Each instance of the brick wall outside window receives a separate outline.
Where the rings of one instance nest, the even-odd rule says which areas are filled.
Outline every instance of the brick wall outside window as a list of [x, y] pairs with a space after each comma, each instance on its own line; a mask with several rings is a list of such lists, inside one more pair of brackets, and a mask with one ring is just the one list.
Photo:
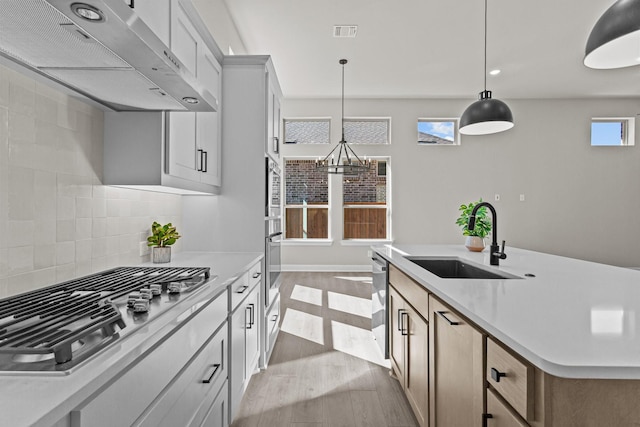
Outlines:
[[306, 202], [306, 204], [328, 204], [328, 176], [327, 172], [317, 171], [316, 168], [315, 160], [286, 160], [285, 167], [285, 179], [286, 205], [300, 205]]

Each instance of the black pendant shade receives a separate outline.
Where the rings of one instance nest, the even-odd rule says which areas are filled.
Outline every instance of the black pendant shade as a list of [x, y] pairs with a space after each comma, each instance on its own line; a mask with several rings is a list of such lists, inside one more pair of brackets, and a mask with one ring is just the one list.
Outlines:
[[507, 130], [514, 126], [512, 113], [506, 103], [497, 99], [493, 99], [490, 91], [485, 90], [478, 95], [480, 99], [471, 104], [463, 113], [460, 120], [460, 132], [467, 135], [478, 135], [495, 133]]
[[640, 64], [640, 0], [619, 0], [608, 9], [604, 13], [596, 23], [591, 32], [586, 45], [584, 63], [588, 67], [598, 69], [606, 69], [621, 68]]
[[487, 0], [484, 1], [484, 89], [479, 95], [479, 100], [471, 104], [464, 112], [461, 117], [459, 125], [459, 133], [466, 135], [481, 135], [501, 132], [509, 129], [514, 126], [512, 113], [506, 103], [497, 99], [492, 99], [492, 92], [486, 89], [487, 51]]

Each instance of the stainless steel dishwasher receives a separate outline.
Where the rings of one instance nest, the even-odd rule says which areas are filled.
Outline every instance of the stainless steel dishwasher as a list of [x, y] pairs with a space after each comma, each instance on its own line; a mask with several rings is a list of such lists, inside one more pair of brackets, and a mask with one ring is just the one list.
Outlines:
[[372, 330], [377, 343], [381, 350], [385, 358], [389, 358], [388, 343], [387, 310], [388, 300], [388, 262], [373, 251], [372, 260]]

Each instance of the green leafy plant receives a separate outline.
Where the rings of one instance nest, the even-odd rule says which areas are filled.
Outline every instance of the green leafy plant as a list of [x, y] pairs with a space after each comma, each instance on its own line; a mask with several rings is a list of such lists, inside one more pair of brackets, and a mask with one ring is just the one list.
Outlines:
[[476, 221], [474, 230], [469, 230], [468, 227], [469, 218], [474, 207], [483, 201], [479, 198], [478, 202], [471, 202], [467, 205], [463, 204], [459, 206], [460, 215], [456, 222], [456, 224], [462, 228], [464, 236], [476, 236], [484, 239], [491, 231], [492, 225], [487, 212], [487, 208], [483, 206], [476, 211]]
[[147, 238], [147, 245], [150, 246], [164, 247], [172, 245], [181, 237], [174, 226], [170, 223], [162, 225], [154, 221], [151, 227], [152, 235]]

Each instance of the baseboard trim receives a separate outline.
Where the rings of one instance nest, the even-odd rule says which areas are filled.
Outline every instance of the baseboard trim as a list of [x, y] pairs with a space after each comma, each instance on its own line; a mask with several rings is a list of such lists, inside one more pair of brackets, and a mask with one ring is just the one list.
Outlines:
[[281, 265], [281, 271], [286, 272], [371, 272], [372, 270], [371, 265]]

